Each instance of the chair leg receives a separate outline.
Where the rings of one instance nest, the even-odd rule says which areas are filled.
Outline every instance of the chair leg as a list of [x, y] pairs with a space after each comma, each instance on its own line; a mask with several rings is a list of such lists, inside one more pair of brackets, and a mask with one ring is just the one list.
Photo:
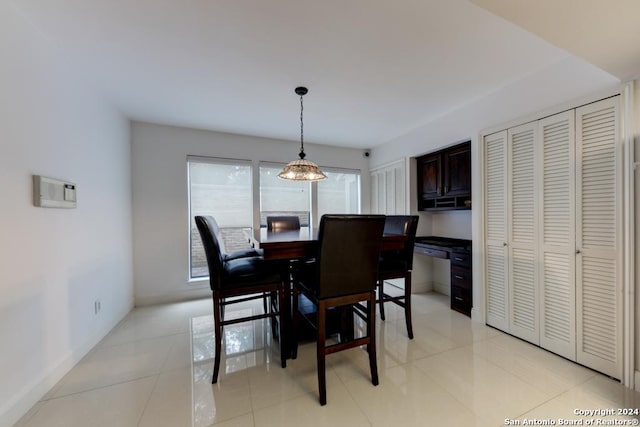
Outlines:
[[319, 398], [320, 403], [323, 407], [327, 403], [326, 394], [326, 367], [325, 363], [326, 356], [325, 352], [326, 340], [326, 307], [324, 303], [320, 302], [317, 308], [317, 315], [318, 319], [317, 330], [317, 372], [318, 376]]
[[212, 380], [212, 384], [217, 383], [220, 365], [222, 341], [223, 325], [222, 327], [223, 317], [223, 309], [221, 306], [221, 300], [218, 295], [214, 292], [213, 301], [214, 323], [215, 345], [214, 367]]
[[291, 358], [296, 360], [297, 356], [300, 324], [302, 321], [301, 316], [298, 311], [298, 301], [299, 293], [298, 289], [294, 285], [292, 292], [292, 321], [291, 330], [292, 330], [291, 337], [290, 348], [291, 354]]
[[375, 325], [376, 321], [375, 306], [376, 300], [373, 291], [370, 298], [367, 302], [368, 315], [367, 324], [367, 334], [369, 338], [369, 343], [367, 346], [372, 380], [372, 384], [376, 387], [379, 383], [376, 353], [376, 336]]
[[[277, 293], [278, 295], [279, 329], [280, 327], [279, 336], [281, 359], [281, 367], [284, 368], [286, 367], [286, 361], [289, 356], [288, 351], [288, 345], [285, 332], [287, 325], [286, 326], [285, 316], [287, 316], [288, 306], [285, 302], [285, 294], [289, 295], [285, 291], [284, 286], [282, 286]], [[274, 324], [275, 320], [275, 316], [271, 318], [272, 324]]]
[[405, 302], [404, 300], [405, 306], [405, 317], [407, 329], [408, 337], [413, 340], [414, 337], [412, 325], [411, 302], [411, 272], [408, 272], [405, 276]]
[[379, 307], [381, 318], [384, 322], [386, 319], [385, 320], [384, 302], [383, 300], [384, 296], [384, 289], [383, 291], [384, 280], [379, 280], [377, 288], [378, 292], [378, 297]]
[[263, 304], [263, 310], [265, 314], [268, 312], [268, 306], [267, 301], [269, 293], [265, 292], [263, 292], [263, 298], [262, 296]]
[[[272, 313], [280, 310], [279, 305], [276, 301], [280, 301], [278, 295], [272, 291], [268, 293], [269, 297], [269, 301], [268, 304], [269, 308], [269, 312]], [[270, 321], [272, 332], [272, 336], [277, 339], [281, 341], [281, 334], [278, 332], [281, 328], [279, 324], [283, 321], [280, 313], [280, 320], [277, 322], [274, 316], [269, 319]]]

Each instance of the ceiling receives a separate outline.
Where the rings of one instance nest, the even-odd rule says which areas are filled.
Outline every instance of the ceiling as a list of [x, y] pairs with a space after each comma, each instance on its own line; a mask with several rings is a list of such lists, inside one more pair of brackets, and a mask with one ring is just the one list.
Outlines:
[[[622, 79], [638, 64], [621, 63], [602, 48], [595, 53], [589, 49], [589, 33], [582, 41], [563, 30], [560, 17], [548, 23], [543, 12], [557, 1], [476, 0], [477, 5], [467, 0], [144, 0], [14, 0], [13, 5], [48, 39], [59, 57], [131, 119], [173, 125], [299, 141], [299, 100], [293, 89], [302, 84], [310, 89], [304, 100], [304, 141], [357, 148], [371, 148], [400, 136], [444, 114], [567, 58], [573, 49], [584, 58]], [[620, 5], [634, 9], [634, 17], [640, 16], [637, 0], [620, 1]], [[634, 29], [633, 58], [639, 59], [638, 25]], [[619, 0], [579, 0], [606, 7]], [[526, 31], [498, 15], [522, 25]], [[539, 14], [536, 6], [545, 3]]]
[[502, 0], [470, 0], [474, 3], [508, 20], [555, 45], [584, 59], [624, 81], [640, 77], [640, 26], [638, 22], [640, 15], [640, 2], [636, 0], [546, 0], [524, 1]]

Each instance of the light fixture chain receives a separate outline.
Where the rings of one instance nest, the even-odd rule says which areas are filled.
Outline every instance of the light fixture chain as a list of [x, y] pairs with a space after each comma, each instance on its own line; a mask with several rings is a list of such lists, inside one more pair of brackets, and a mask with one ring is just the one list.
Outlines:
[[305, 160], [304, 145], [303, 97], [309, 90], [305, 87], [300, 86], [295, 88], [295, 93], [300, 96], [300, 140], [301, 146], [300, 148], [299, 159], [289, 162], [277, 176], [281, 179], [295, 181], [312, 181], [310, 182], [326, 179], [327, 177], [313, 161]]
[[300, 95], [300, 106], [301, 104], [300, 111], [300, 120], [301, 138], [301, 152], [304, 152], [303, 127], [303, 95]]

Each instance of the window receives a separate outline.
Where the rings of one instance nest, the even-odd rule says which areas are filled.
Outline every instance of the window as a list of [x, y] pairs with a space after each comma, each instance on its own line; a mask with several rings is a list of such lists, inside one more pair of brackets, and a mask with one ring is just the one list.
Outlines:
[[[221, 230], [223, 249], [228, 253], [249, 247], [245, 234], [248, 229], [261, 226], [266, 227], [266, 215], [299, 215], [301, 226], [318, 226], [321, 215], [325, 213], [360, 213], [360, 172], [355, 170], [323, 169], [328, 178], [317, 183], [286, 181], [276, 177], [285, 165], [262, 163], [257, 171], [260, 179], [259, 188], [253, 188], [253, 167], [250, 161], [189, 156], [187, 160], [188, 172], [188, 188], [190, 228], [189, 241], [190, 246], [189, 269], [190, 279], [208, 277], [208, 268], [203, 246], [194, 219], [197, 215], [210, 215], [215, 218]], [[260, 224], [254, 224], [254, 194], [259, 190], [260, 210]]]
[[311, 191], [311, 184], [308, 182], [299, 182], [282, 180], [276, 176], [283, 170], [283, 165], [272, 165], [264, 164], [260, 166], [260, 227], [266, 227], [266, 217], [269, 215], [296, 215], [300, 217], [300, 222], [301, 226], [308, 226], [310, 223]]
[[188, 165], [190, 236], [190, 278], [208, 277], [208, 269], [203, 246], [193, 218], [198, 215], [213, 215], [221, 229], [223, 239], [222, 243], [229, 252], [239, 249], [247, 245], [242, 229], [252, 227], [253, 215], [252, 190], [252, 174], [251, 163], [246, 161], [231, 161], [219, 159], [188, 157]]
[[318, 182], [318, 219], [325, 213], [340, 214], [359, 214], [361, 211], [360, 173], [355, 171], [323, 170], [328, 179]]

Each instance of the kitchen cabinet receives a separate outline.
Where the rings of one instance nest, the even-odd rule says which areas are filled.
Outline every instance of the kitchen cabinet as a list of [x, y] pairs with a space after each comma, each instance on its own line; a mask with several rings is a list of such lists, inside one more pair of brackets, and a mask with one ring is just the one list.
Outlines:
[[451, 283], [450, 284], [450, 308], [470, 317], [472, 306], [472, 260], [471, 251], [472, 242], [469, 240], [435, 236], [419, 236], [415, 238], [414, 253], [450, 260]]
[[427, 154], [417, 158], [418, 182], [418, 208], [423, 211], [438, 210], [471, 209], [471, 145], [468, 141], [437, 152]]
[[450, 303], [452, 309], [468, 316], [471, 314], [472, 302], [472, 276], [471, 251], [459, 252], [451, 252], [450, 257], [451, 283], [451, 299]]

